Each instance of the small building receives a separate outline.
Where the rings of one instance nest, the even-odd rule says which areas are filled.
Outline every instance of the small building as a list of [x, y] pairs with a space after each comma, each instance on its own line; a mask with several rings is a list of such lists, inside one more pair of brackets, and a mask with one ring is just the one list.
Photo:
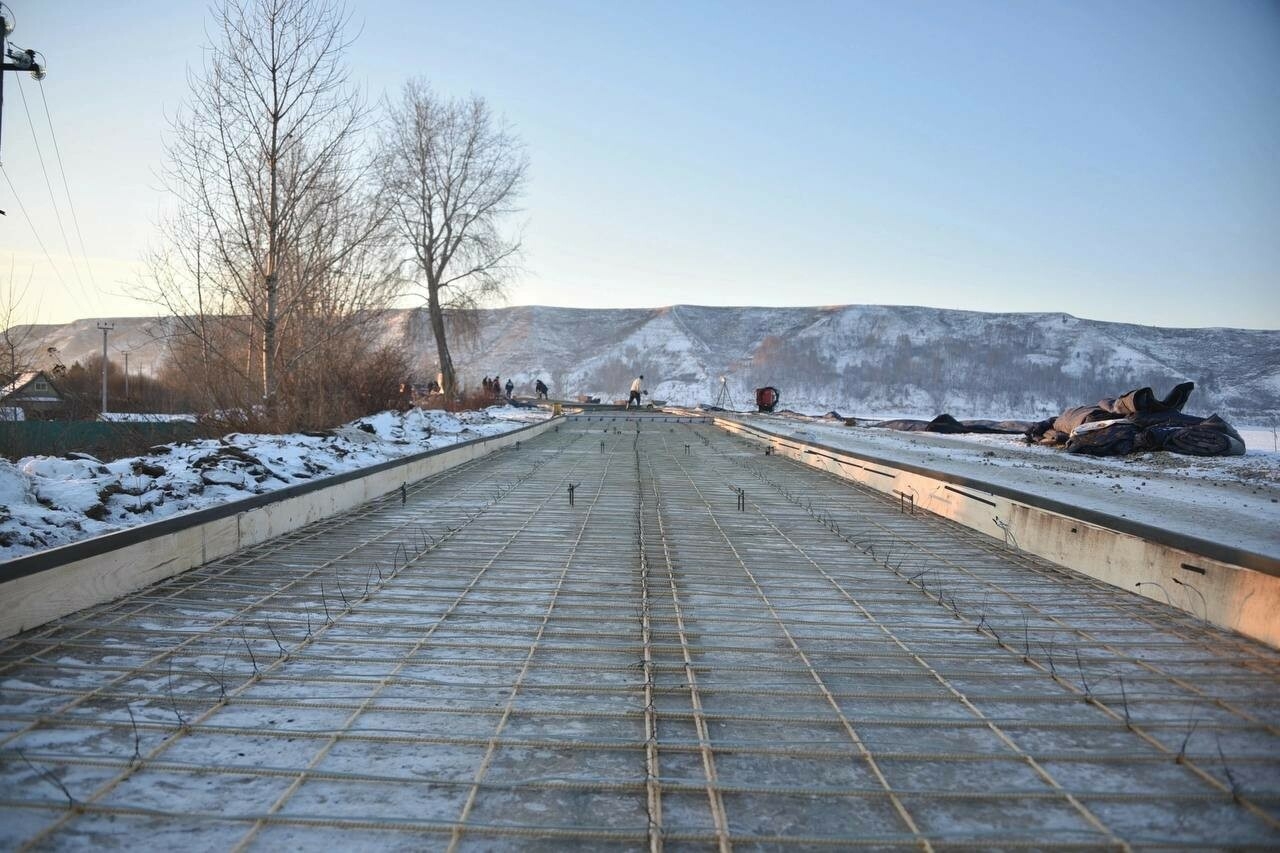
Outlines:
[[21, 409], [26, 420], [48, 420], [58, 418], [64, 414], [67, 404], [66, 398], [44, 371], [29, 371], [19, 375], [11, 382], [0, 389], [0, 407]]

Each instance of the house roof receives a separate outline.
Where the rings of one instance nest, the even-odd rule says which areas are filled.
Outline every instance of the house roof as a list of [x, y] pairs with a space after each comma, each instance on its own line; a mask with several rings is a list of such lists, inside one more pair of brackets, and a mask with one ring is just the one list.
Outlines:
[[14, 393], [33, 381], [39, 375], [40, 371], [29, 371], [20, 374], [11, 382], [0, 389], [0, 397], [6, 397]]
[[61, 393], [57, 387], [44, 371], [28, 371], [18, 375], [12, 382], [0, 389], [0, 400], [6, 399], [19, 393], [36, 381], [41, 378], [48, 383], [53, 392], [52, 396], [44, 395], [37, 397], [33, 395], [24, 395], [23, 400], [34, 402], [38, 401], [45, 402], [58, 402], [62, 400]]

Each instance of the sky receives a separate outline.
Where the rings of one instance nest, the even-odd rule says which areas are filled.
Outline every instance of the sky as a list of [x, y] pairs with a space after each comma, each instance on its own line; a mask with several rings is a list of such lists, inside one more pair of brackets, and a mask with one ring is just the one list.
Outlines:
[[[481, 94], [524, 140], [531, 161], [529, 187], [516, 222], [524, 231], [524, 269], [512, 282], [508, 303], [576, 306], [908, 304], [993, 312], [1061, 311], [1087, 318], [1164, 326], [1280, 329], [1280, 3], [1238, 0], [956, 2], [486, 2], [449, 3], [352, 0], [351, 78], [373, 102], [419, 76], [445, 95]], [[159, 180], [169, 119], [188, 96], [187, 70], [200, 65], [208, 6], [201, 0], [136, 0], [124, 5], [78, 0], [5, 0], [18, 24], [10, 43], [43, 51], [49, 70], [44, 83], [6, 72], [0, 151], [0, 291], [25, 292], [20, 319], [54, 324], [79, 318], [157, 314], [158, 307], [129, 298], [166, 200]]]

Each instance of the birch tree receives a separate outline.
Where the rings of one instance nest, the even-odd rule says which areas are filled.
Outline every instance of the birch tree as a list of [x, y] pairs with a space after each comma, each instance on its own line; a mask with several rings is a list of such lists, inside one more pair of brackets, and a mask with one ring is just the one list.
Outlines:
[[446, 317], [463, 317], [485, 302], [502, 296], [520, 250], [520, 238], [503, 230], [506, 219], [518, 210], [517, 204], [525, 187], [528, 159], [522, 142], [499, 121], [482, 98], [450, 99], [437, 95], [421, 80], [406, 82], [399, 101], [389, 106], [380, 148], [380, 172], [383, 202], [389, 205], [391, 224], [425, 294], [445, 395], [451, 399], [457, 392], [457, 379], [447, 339]]
[[368, 113], [350, 84], [345, 64], [347, 12], [337, 0], [218, 0], [211, 10], [210, 42], [202, 69], [189, 74], [189, 98], [172, 123], [165, 183], [172, 194], [174, 213], [165, 223], [167, 240], [151, 259], [151, 295], [178, 317], [187, 333], [198, 338], [205, 375], [233, 373], [251, 381], [271, 406], [293, 372], [390, 302], [396, 283], [382, 208], [372, 202], [371, 163], [361, 164], [361, 135]]

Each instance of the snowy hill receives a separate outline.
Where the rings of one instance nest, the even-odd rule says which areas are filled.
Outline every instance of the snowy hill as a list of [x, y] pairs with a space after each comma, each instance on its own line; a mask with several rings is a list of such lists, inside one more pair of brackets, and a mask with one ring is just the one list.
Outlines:
[[[514, 378], [518, 393], [530, 393], [534, 378], [544, 378], [557, 396], [594, 395], [606, 400], [623, 397], [634, 374], [643, 373], [653, 397], [682, 405], [714, 402], [722, 374], [736, 407], [748, 408], [754, 387], [767, 384], [781, 388], [783, 407], [866, 416], [931, 416], [945, 410], [959, 417], [1038, 417], [1148, 384], [1162, 394], [1174, 383], [1190, 379], [1198, 384], [1186, 410], [1196, 413], [1216, 412], [1243, 422], [1268, 424], [1280, 414], [1280, 332], [1215, 328], [1175, 329], [1090, 321], [1063, 314], [995, 314], [915, 307], [862, 305], [794, 308], [706, 307], [680, 305], [654, 309], [579, 309], [527, 306], [484, 310], [476, 338], [455, 341], [454, 354], [462, 381], [476, 387], [484, 374]], [[131, 369], [151, 371], [165, 355], [161, 339], [170, 324], [153, 318], [116, 318], [110, 344], [131, 349]], [[411, 348], [424, 378], [434, 372], [434, 346], [424, 310], [388, 311], [384, 341]], [[35, 333], [58, 349], [67, 365], [102, 350], [95, 319], [37, 328]]]
[[[49, 370], [59, 363], [70, 366], [78, 362], [85, 365], [89, 358], [102, 356], [103, 333], [99, 325], [111, 325], [107, 339], [109, 360], [124, 367], [124, 353], [129, 353], [129, 370], [135, 375], [139, 373], [153, 375], [168, 355], [167, 341], [179, 325], [174, 319], [159, 317], [82, 318], [66, 324], [42, 324], [13, 326], [8, 336], [22, 352], [31, 353], [32, 368]], [[7, 365], [0, 363], [0, 370], [8, 370]], [[7, 360], [9, 353], [4, 349], [3, 356]]]
[[[837, 410], [845, 414], [931, 416], [945, 410], [962, 417], [1037, 417], [1148, 384], [1164, 394], [1172, 384], [1190, 379], [1198, 383], [1187, 409], [1268, 424], [1280, 411], [1280, 332], [1227, 329], [1169, 329], [1083, 320], [1064, 314], [995, 314], [899, 306], [843, 306], [800, 308], [735, 308], [680, 306], [638, 310], [591, 310], [527, 306], [485, 311], [478, 339], [454, 350], [464, 380], [476, 384], [484, 373], [511, 376], [522, 390], [541, 375], [556, 394], [568, 396], [585, 393], [608, 399], [623, 397], [632, 377], [642, 372], [654, 397], [682, 405], [715, 401], [721, 375], [727, 376], [729, 393], [739, 409], [749, 407], [755, 386], [779, 386], [784, 406], [807, 411]], [[406, 312], [398, 329], [409, 346], [431, 361], [435, 349], [425, 320]]]

